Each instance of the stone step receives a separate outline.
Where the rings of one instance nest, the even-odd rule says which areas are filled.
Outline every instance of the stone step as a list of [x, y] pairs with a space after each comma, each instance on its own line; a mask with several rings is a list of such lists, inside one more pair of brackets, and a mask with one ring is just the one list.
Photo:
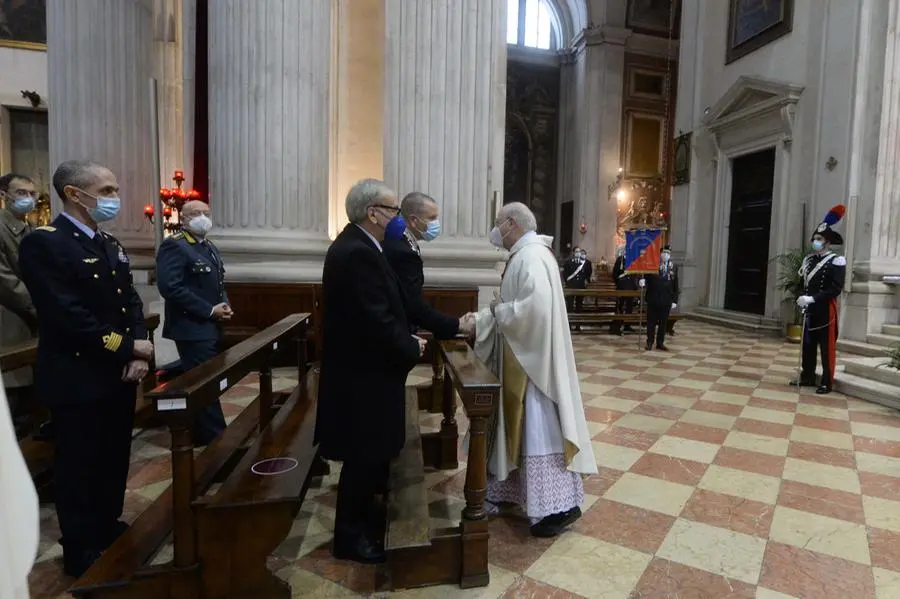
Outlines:
[[858, 341], [839, 339], [837, 342], [837, 351], [866, 357], [882, 357], [887, 356], [890, 351], [889, 347], [880, 346]]
[[900, 337], [886, 334], [867, 334], [867, 340], [869, 344], [876, 345], [888, 348], [892, 348], [900, 345]]
[[745, 313], [736, 311], [699, 306], [693, 309], [694, 313], [717, 318], [723, 318], [733, 322], [767, 327], [781, 331], [782, 327], [781, 323], [776, 319], [769, 318], [754, 314]]
[[861, 377], [900, 387], [900, 370], [890, 367], [890, 359], [882, 357], [873, 358], [865, 357], [854, 357], [841, 360], [845, 367], [845, 372], [852, 375]]
[[900, 410], [900, 386], [856, 375], [846, 371], [846, 366], [839, 366], [835, 379], [835, 390], [846, 395]]
[[727, 328], [751, 332], [764, 336], [781, 337], [784, 335], [783, 328], [779, 325], [773, 325], [747, 322], [733, 319], [726, 314], [716, 314], [705, 312], [699, 312], [695, 310], [686, 314], [686, 317], [699, 321]]
[[896, 337], [900, 338], [900, 325], [884, 324], [882, 327], [882, 333], [886, 335], [896, 336]]

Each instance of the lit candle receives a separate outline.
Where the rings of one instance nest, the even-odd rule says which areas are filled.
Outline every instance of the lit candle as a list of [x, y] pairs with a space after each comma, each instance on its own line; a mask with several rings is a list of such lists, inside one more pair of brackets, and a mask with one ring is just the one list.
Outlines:
[[147, 216], [153, 216], [155, 211], [154, 208], [151, 204], [147, 204], [144, 208], [144, 214]]

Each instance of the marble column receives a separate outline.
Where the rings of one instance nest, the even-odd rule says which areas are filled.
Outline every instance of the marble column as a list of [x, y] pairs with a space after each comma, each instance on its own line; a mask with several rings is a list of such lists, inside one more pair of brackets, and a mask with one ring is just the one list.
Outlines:
[[[193, 103], [187, 104], [184, 92], [183, 57], [187, 52], [185, 44], [188, 38], [183, 29], [184, 22], [182, 4], [195, 8], [195, 0], [153, 0], [154, 12], [154, 33], [153, 42], [155, 51], [154, 70], [157, 81], [159, 134], [160, 140], [160, 171], [159, 176], [160, 186], [170, 187], [173, 183], [171, 179], [175, 169], [186, 170], [184, 147], [184, 117], [186, 112], [193, 114]], [[190, 54], [194, 52], [193, 30], [190, 34]]]
[[209, 3], [209, 152], [210, 200], [215, 224], [214, 237], [228, 262], [230, 280], [320, 281], [322, 259], [329, 243], [327, 234], [332, 170], [332, 116], [333, 2], [329, 0], [269, 0], [263, 1], [217, 0]]
[[[608, 186], [615, 181], [620, 164], [621, 119], [623, 94], [625, 42], [630, 34], [630, 30], [607, 26], [585, 29], [576, 39], [572, 53], [563, 66], [562, 81], [572, 89], [566, 95], [564, 112], [566, 121], [562, 126], [569, 132], [565, 150], [564, 166], [559, 175], [566, 180], [564, 184], [565, 194], [560, 201], [574, 200], [573, 245], [582, 246], [596, 263], [604, 256], [611, 264], [615, 255], [616, 201], [608, 198]], [[578, 228], [583, 222], [588, 230], [583, 235]]]
[[439, 240], [424, 246], [427, 284], [496, 285], [499, 281], [494, 266], [501, 256], [487, 244], [487, 233], [494, 223], [494, 197], [502, 198], [504, 163], [506, 81], [506, 0], [385, 0], [386, 45], [385, 52], [384, 178], [401, 194], [419, 190], [432, 196], [441, 204], [444, 233]]
[[[105, 228], [118, 237], [125, 247], [136, 254], [153, 252], [153, 230], [143, 215], [143, 206], [150, 202], [158, 185], [152, 172], [149, 79], [154, 75], [153, 6], [146, 0], [47, 0], [50, 154], [51, 170], [67, 159], [89, 159], [104, 164], [114, 172], [120, 185], [123, 203], [120, 217]], [[54, 199], [54, 208], [60, 209], [59, 199]]]
[[[900, 160], [900, 0], [885, 1], [861, 0], [856, 67], [856, 87], [853, 108], [853, 134], [851, 140], [848, 195], [850, 199], [844, 232], [846, 256], [852, 264], [852, 283], [842, 311], [841, 337], [864, 342], [868, 334], [881, 332], [882, 325], [900, 323], [900, 290], [883, 282], [881, 277], [900, 274], [900, 176], [897, 172], [897, 165]], [[880, 119], [871, 118], [880, 110]]]

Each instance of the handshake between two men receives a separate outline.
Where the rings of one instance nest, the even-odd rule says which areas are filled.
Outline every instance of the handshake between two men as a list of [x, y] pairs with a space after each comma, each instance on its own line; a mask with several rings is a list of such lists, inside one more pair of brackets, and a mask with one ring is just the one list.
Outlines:
[[[459, 318], [459, 325], [458, 334], [465, 336], [467, 338], [474, 338], [476, 333], [476, 314], [471, 312], [465, 314]], [[419, 343], [419, 356], [423, 355], [427, 346], [428, 341], [416, 335], [411, 335]]]

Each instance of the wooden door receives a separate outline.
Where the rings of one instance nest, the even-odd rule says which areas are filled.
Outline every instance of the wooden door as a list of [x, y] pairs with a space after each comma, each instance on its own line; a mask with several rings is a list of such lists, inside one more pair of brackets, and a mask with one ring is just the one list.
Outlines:
[[775, 158], [775, 148], [765, 150], [732, 159], [732, 186], [725, 299], [725, 309], [760, 315], [765, 314], [771, 221]]

